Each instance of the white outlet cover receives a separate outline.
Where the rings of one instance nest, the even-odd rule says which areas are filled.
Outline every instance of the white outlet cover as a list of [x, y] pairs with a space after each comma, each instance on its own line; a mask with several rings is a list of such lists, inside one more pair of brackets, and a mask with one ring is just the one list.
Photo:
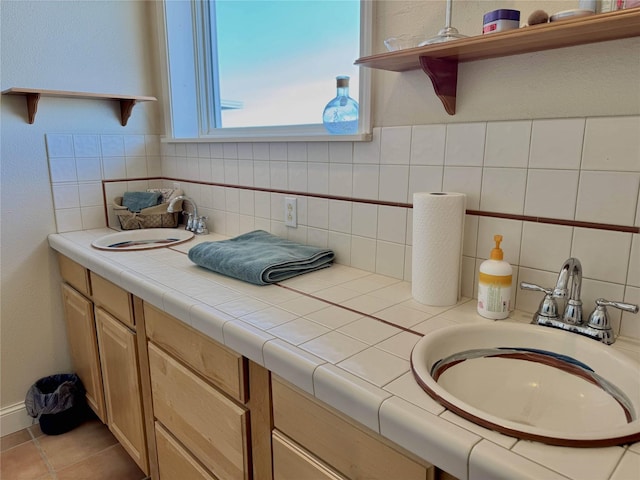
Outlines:
[[285, 197], [284, 208], [284, 221], [286, 226], [297, 227], [297, 199], [294, 197]]

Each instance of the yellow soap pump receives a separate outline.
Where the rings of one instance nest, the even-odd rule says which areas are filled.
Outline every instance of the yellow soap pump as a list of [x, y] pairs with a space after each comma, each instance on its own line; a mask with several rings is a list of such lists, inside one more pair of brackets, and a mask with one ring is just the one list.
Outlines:
[[481, 263], [479, 270], [478, 297], [477, 311], [482, 316], [491, 319], [504, 319], [509, 315], [511, 298], [512, 276], [512, 268], [510, 264], [503, 260], [504, 255], [500, 245], [503, 239], [502, 235], [494, 235], [495, 247], [491, 250], [489, 259]]

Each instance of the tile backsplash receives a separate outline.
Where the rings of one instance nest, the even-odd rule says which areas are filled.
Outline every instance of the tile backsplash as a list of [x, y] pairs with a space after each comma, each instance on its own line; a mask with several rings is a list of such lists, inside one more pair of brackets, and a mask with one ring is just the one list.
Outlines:
[[[339, 263], [411, 281], [412, 195], [420, 191], [457, 191], [467, 194], [467, 210], [556, 219], [557, 224], [470, 214], [466, 216], [463, 255], [463, 296], [476, 296], [478, 266], [489, 254], [494, 233], [503, 234], [505, 258], [514, 266], [514, 282], [526, 281], [552, 287], [562, 262], [572, 255], [582, 260], [584, 275], [582, 294], [587, 315], [597, 297], [640, 303], [640, 235], [624, 227], [640, 227], [640, 116], [501, 121], [374, 128], [372, 142], [212, 143], [160, 143], [157, 136], [123, 135], [47, 135], [52, 184], [59, 232], [105, 225], [97, 211], [102, 209], [101, 179], [122, 181], [105, 183], [107, 201], [128, 189], [177, 183], [197, 202], [199, 211], [208, 216], [209, 230], [231, 236], [261, 228], [293, 240], [334, 249]], [[610, 309], [615, 331], [640, 340], [640, 317]], [[541, 298], [540, 294], [513, 288], [513, 302], [520, 310], [534, 312]], [[284, 196], [298, 197], [298, 228], [284, 226]], [[578, 221], [613, 225], [612, 229], [593, 228]], [[127, 179], [158, 176], [165, 180], [144, 180], [134, 183]]]

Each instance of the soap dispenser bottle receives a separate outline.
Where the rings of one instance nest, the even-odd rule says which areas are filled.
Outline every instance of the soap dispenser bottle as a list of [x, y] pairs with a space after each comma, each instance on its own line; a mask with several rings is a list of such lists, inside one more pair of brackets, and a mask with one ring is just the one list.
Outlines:
[[479, 270], [478, 297], [477, 311], [483, 317], [496, 320], [507, 318], [510, 310], [511, 291], [512, 283], [512, 268], [510, 264], [503, 260], [503, 252], [500, 246], [503, 238], [502, 235], [494, 235], [495, 246], [490, 253], [490, 258], [481, 263]]

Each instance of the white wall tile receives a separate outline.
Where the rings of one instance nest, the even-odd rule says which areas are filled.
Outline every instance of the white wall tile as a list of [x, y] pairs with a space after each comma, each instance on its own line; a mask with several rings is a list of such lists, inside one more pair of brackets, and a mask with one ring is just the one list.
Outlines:
[[146, 144], [144, 135], [124, 135], [123, 138], [124, 142], [125, 156], [146, 156]]
[[[521, 267], [518, 270], [517, 282], [514, 281], [514, 286], [517, 285], [516, 292], [516, 308], [525, 312], [535, 313], [538, 309], [540, 303], [544, 297], [543, 293], [520, 289], [519, 286], [521, 282], [525, 282], [539, 285], [546, 288], [553, 288], [556, 284], [558, 274], [557, 271], [546, 271]], [[559, 265], [558, 270], [560, 269], [561, 265]]]
[[627, 284], [637, 287], [640, 287], [640, 234], [632, 234], [632, 244], [627, 277]]
[[79, 193], [77, 184], [60, 184], [52, 186], [54, 205], [56, 209], [67, 209], [81, 206], [80, 205]]
[[329, 188], [329, 167], [327, 163], [323, 163], [309, 162], [308, 167], [308, 191], [311, 193], [328, 194]]
[[102, 228], [106, 226], [106, 221], [104, 213], [104, 210], [102, 206], [94, 206], [84, 207], [84, 206], [80, 208], [81, 212], [82, 228], [86, 230], [89, 229]]
[[145, 150], [147, 156], [161, 156], [161, 144], [159, 135], [145, 135]]
[[49, 158], [56, 157], [74, 157], [74, 147], [72, 135], [66, 134], [47, 134], [46, 137], [47, 152]]
[[334, 163], [329, 164], [329, 194], [332, 195], [351, 197], [353, 192], [353, 173], [352, 169], [353, 165], [351, 164], [339, 163], [341, 164]]
[[408, 193], [409, 167], [402, 165], [380, 165], [379, 196], [379, 200], [398, 202], [407, 202]]
[[98, 135], [81, 135], [75, 134], [73, 137], [73, 143], [74, 153], [76, 157], [99, 157], [101, 154], [99, 140]]
[[288, 189], [301, 192], [306, 192], [308, 188], [308, 167], [306, 162], [288, 162], [287, 166], [288, 170]]
[[380, 163], [388, 165], [408, 165], [410, 160], [411, 134], [411, 127], [402, 126], [404, 127], [383, 127], [381, 134], [381, 146]]
[[480, 204], [480, 198], [482, 175], [482, 168], [476, 167], [444, 167], [443, 191], [464, 193], [466, 196], [466, 209], [478, 209]]
[[377, 243], [375, 239], [361, 237], [354, 234], [351, 238], [351, 266], [368, 271], [375, 271], [376, 247]]
[[460, 123], [460, 124], [447, 124], [446, 140], [445, 165], [452, 166], [482, 166], [485, 147], [485, 143], [486, 123]]
[[331, 249], [335, 252], [337, 263], [341, 263], [346, 265], [350, 265], [351, 249], [351, 235], [334, 231], [329, 231], [327, 239], [327, 247]]
[[187, 144], [186, 145], [186, 156], [189, 158], [197, 158], [199, 157], [198, 148], [198, 144], [196, 143], [189, 143]]
[[377, 238], [381, 240], [397, 243], [404, 243], [405, 239], [406, 223], [406, 209], [398, 207], [384, 206], [378, 206], [378, 223]]
[[270, 167], [269, 162], [255, 161], [253, 170], [254, 172], [254, 184], [256, 187], [269, 188], [271, 179], [270, 174]]
[[528, 164], [532, 121], [510, 121], [508, 122], [489, 122], [487, 125], [487, 131], [484, 158], [484, 166], [497, 167], [507, 167], [526, 168]]
[[329, 202], [327, 199], [313, 198], [308, 198], [307, 207], [308, 222], [309, 226], [327, 230], [329, 226]]
[[353, 163], [353, 142], [330, 142], [329, 145], [329, 161], [332, 163]]
[[575, 228], [571, 254], [582, 262], [583, 277], [624, 284], [626, 280], [631, 246], [631, 233], [581, 228]]
[[527, 169], [511, 168], [485, 168], [483, 173], [481, 199], [480, 200], [480, 209], [484, 211], [517, 214], [522, 214], [524, 209], [524, 201], [527, 173]]
[[355, 142], [354, 144], [353, 159], [354, 163], [365, 164], [380, 164], [381, 136], [381, 127], [377, 127], [373, 129], [371, 142]]
[[100, 135], [101, 152], [103, 157], [121, 157], [125, 156], [124, 139], [122, 135]]
[[255, 216], [263, 218], [271, 218], [271, 209], [270, 194], [267, 192], [261, 192], [255, 191]]
[[359, 203], [354, 203], [352, 209], [353, 213], [352, 218], [352, 234], [363, 237], [376, 238], [377, 233], [378, 215], [378, 206], [376, 205]]
[[254, 164], [253, 160], [238, 160], [239, 178], [239, 184], [245, 186], [254, 186]]
[[55, 212], [57, 232], [61, 233], [65, 232], [82, 230], [82, 221], [80, 208], [72, 208], [70, 209], [56, 209]]
[[238, 159], [243, 160], [253, 160], [253, 143], [238, 143], [237, 146], [238, 155]]
[[270, 175], [271, 179], [270, 182], [271, 188], [282, 190], [286, 190], [288, 186], [288, 180], [287, 161], [270, 161]]
[[345, 233], [351, 233], [352, 213], [351, 202], [333, 200], [329, 200], [329, 230]]
[[225, 183], [233, 185], [237, 185], [239, 182], [239, 165], [237, 159], [229, 159], [225, 158], [223, 162], [224, 168], [224, 179]]
[[585, 123], [584, 119], [578, 118], [575, 119], [534, 120], [532, 125], [531, 146], [529, 168], [566, 169], [576, 169], [580, 168]]
[[328, 142], [311, 142], [307, 144], [307, 156], [308, 162], [321, 163], [328, 163], [329, 157]]
[[520, 259], [520, 265], [525, 267], [550, 271], [558, 271], [565, 260], [571, 256], [571, 247], [573, 231], [572, 227], [539, 223], [525, 222], [523, 224], [522, 241]]
[[307, 162], [307, 143], [301, 142], [291, 142], [287, 144], [287, 160], [290, 162]]
[[158, 156], [152, 156], [146, 155], [147, 175], [154, 177], [158, 177], [162, 176], [162, 169], [161, 158]]
[[390, 276], [394, 278], [403, 279], [404, 254], [405, 252], [404, 245], [382, 241], [378, 240], [376, 248], [376, 272], [380, 274]]
[[270, 160], [275, 160], [280, 161], [287, 160], [287, 143], [269, 143], [269, 156]]
[[421, 125], [412, 127], [410, 165], [444, 165], [444, 160], [446, 133], [446, 125]]
[[628, 117], [605, 117], [587, 118], [586, 125], [582, 168], [590, 170], [620, 170], [634, 172], [640, 172], [640, 116], [632, 116]]
[[576, 220], [623, 225], [633, 225], [636, 206], [634, 201], [637, 197], [640, 186], [640, 173], [621, 172], [581, 171], [580, 182], [578, 190], [578, 198], [576, 212]]
[[[239, 213], [240, 207], [240, 193], [238, 189], [227, 188], [225, 191], [226, 211], [234, 213]], [[284, 210], [279, 210], [282, 212]]]
[[49, 158], [50, 179], [52, 183], [65, 182], [75, 182], [78, 180], [76, 168], [76, 159], [72, 157], [57, 157], [53, 158]]
[[126, 165], [124, 157], [103, 157], [102, 162], [102, 167], [103, 171], [104, 179], [122, 179], [126, 178]]
[[148, 176], [147, 169], [146, 156], [139, 156], [131, 157], [127, 156], [125, 160], [126, 178], [140, 178]]
[[[98, 181], [102, 179], [101, 160], [99, 157], [85, 157], [79, 158], [78, 156], [75, 160], [77, 175], [77, 180], [81, 182], [84, 181]], [[49, 162], [57, 160], [52, 158]]]
[[576, 205], [579, 172], [567, 170], [529, 170], [528, 174], [524, 213], [527, 215], [566, 219], [573, 219]]
[[471, 215], [465, 215], [464, 225], [464, 229], [463, 250], [463, 255], [466, 255], [470, 257], [475, 257], [477, 249], [478, 227], [480, 217]]
[[101, 183], [80, 183], [78, 186], [80, 206], [84, 207], [95, 206], [102, 206], [103, 204], [102, 188]]
[[378, 199], [379, 175], [379, 165], [359, 164], [353, 165], [353, 196], [356, 198], [374, 200]]
[[409, 170], [409, 181], [408, 202], [413, 203], [413, 194], [417, 192], [437, 192], [442, 191], [442, 185], [443, 181], [444, 169], [442, 166], [411, 166]]
[[[640, 338], [640, 322], [638, 318], [638, 314], [634, 314], [629, 312], [622, 312], [620, 328], [620, 335], [621, 335], [637, 339]], [[625, 290], [624, 299], [623, 297], [624, 302], [633, 304], [640, 305], [640, 288], [637, 287], [627, 286]]]

